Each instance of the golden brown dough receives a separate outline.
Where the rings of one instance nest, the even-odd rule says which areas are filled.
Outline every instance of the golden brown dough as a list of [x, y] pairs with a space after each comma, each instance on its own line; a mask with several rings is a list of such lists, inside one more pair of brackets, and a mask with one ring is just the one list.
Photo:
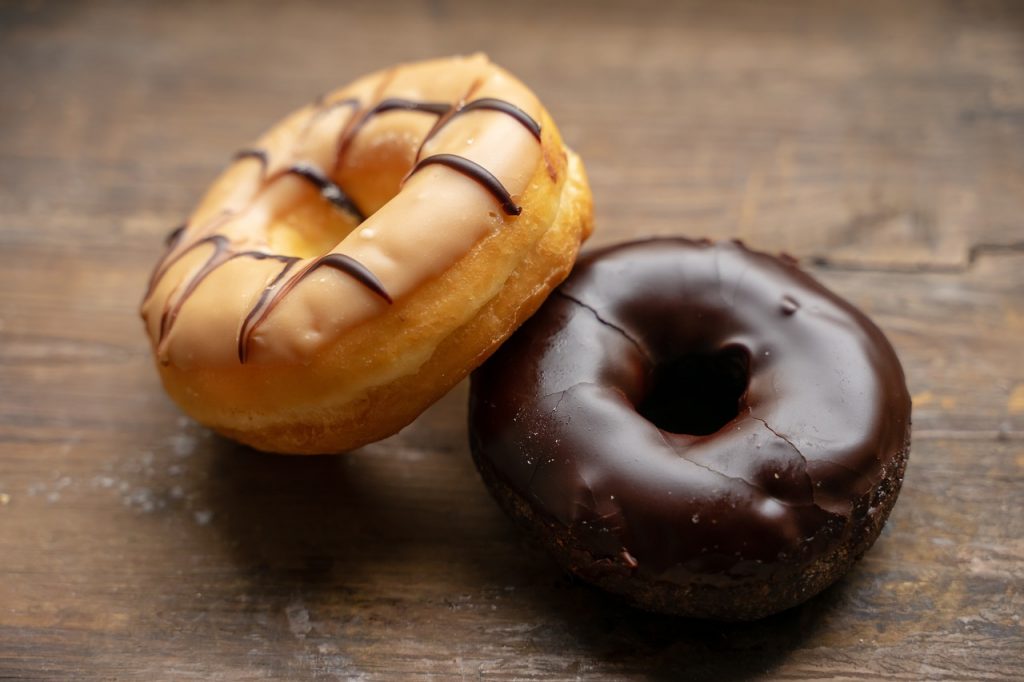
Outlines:
[[476, 367], [531, 314], [571, 269], [580, 245], [592, 229], [591, 197], [581, 161], [565, 147], [548, 113], [528, 89], [481, 54], [403, 65], [365, 77], [288, 116], [246, 151], [217, 179], [154, 271], [141, 311], [165, 388], [182, 409], [207, 426], [258, 449], [290, 453], [324, 453], [352, 449], [397, 432]]

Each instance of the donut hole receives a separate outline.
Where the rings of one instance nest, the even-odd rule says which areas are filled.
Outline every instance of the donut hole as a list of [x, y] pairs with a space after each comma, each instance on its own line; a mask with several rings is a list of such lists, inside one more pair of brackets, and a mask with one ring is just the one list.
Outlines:
[[269, 225], [267, 235], [268, 242], [272, 251], [277, 254], [302, 258], [311, 258], [328, 253], [359, 224], [353, 218], [317, 195], [311, 199], [297, 204]]
[[[289, 197], [291, 203], [283, 210], [278, 209], [276, 217], [268, 226], [267, 239], [272, 251], [278, 254], [301, 258], [312, 258], [332, 252], [360, 223], [351, 213], [334, 205], [308, 180], [293, 175], [283, 181], [290, 183], [294, 191]], [[359, 140], [348, 153], [341, 169], [331, 178], [368, 219], [401, 191], [402, 181], [415, 162], [418, 138], [390, 137], [378, 139], [370, 133], [371, 123], [361, 134]]]
[[700, 436], [713, 434], [737, 417], [750, 379], [750, 356], [746, 349], [736, 346], [728, 346], [714, 353], [692, 353], [661, 363], [654, 369], [650, 391], [638, 407], [638, 412], [661, 430], [677, 434]]

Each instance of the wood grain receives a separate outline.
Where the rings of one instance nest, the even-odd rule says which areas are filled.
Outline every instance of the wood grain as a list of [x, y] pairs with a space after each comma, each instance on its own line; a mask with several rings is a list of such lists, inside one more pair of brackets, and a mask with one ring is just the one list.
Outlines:
[[[1024, 654], [1024, 363], [1024, 9], [1012, 2], [554, 3], [440, 2], [2, 3], [0, 15], [0, 678], [23, 679], [821, 679], [1019, 679]], [[796, 254], [824, 282], [862, 307], [882, 326], [900, 353], [914, 397], [914, 445], [903, 494], [879, 543], [845, 580], [804, 606], [758, 623], [725, 626], [642, 614], [564, 576], [501, 515], [471, 467], [465, 435], [465, 385], [455, 390], [401, 434], [345, 457], [296, 459], [257, 455], [216, 437], [180, 415], [160, 390], [135, 308], [164, 233], [179, 222], [230, 155], [280, 116], [323, 91], [395, 61], [484, 49], [537, 90], [587, 164], [597, 202], [596, 245], [648, 234], [739, 236], [757, 247]]]

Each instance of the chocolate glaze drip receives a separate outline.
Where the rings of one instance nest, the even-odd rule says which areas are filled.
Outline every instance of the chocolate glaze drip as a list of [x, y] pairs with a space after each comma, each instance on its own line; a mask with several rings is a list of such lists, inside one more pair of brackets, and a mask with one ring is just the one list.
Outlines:
[[317, 108], [315, 112], [310, 118], [306, 126], [305, 130], [307, 130], [320, 118], [340, 108], [347, 107], [357, 110], [360, 106], [360, 101], [356, 98], [347, 98], [333, 101], [328, 103], [324, 103], [323, 95], [313, 103]]
[[208, 259], [190, 279], [185, 289], [178, 297], [176, 302], [165, 309], [161, 319], [158, 341], [158, 345], [164, 341], [185, 302], [195, 290], [212, 272], [225, 263], [236, 258], [251, 258], [255, 260], [273, 259], [286, 263], [286, 269], [298, 258], [254, 250], [232, 251], [230, 243], [226, 236], [217, 234], [199, 240], [188, 247], [175, 261], [185, 254], [203, 245], [212, 244], [214, 249]]
[[424, 102], [399, 98], [388, 98], [381, 101], [365, 113], [359, 120], [345, 135], [349, 138], [354, 137], [371, 118], [379, 114], [391, 111], [399, 110], [415, 112], [423, 112], [440, 116], [445, 114], [452, 108], [450, 104], [437, 102]]
[[229, 259], [231, 255], [228, 251], [228, 239], [222, 235], [213, 235], [195, 242], [185, 252], [191, 251], [203, 245], [210, 244], [215, 248], [206, 261], [196, 274], [192, 276], [183, 292], [178, 296], [176, 301], [165, 309], [161, 318], [158, 340], [159, 347], [165, 339], [185, 302], [198, 286], [211, 272]]
[[[181, 232], [177, 232], [177, 238], [169, 244], [165, 253], [155, 267], [148, 283], [146, 292], [143, 301], [147, 300], [152, 294], [157, 285], [169, 269], [185, 255], [196, 247], [208, 242], [209, 236], [199, 239], [180, 250], [182, 239], [187, 228], [187, 223]], [[205, 232], [210, 232], [233, 214], [227, 210], [222, 210], [211, 219], [205, 228]]]
[[[327, 254], [294, 273], [294, 266], [300, 259], [256, 250], [233, 251], [228, 238], [212, 232], [236, 213], [224, 210], [212, 219], [200, 232], [206, 234], [184, 248], [178, 248], [186, 226], [175, 229], [167, 238], [168, 251], [154, 269], [144, 300], [150, 297], [157, 284], [171, 267], [189, 252], [205, 244], [214, 244], [214, 251], [172, 303], [168, 302], [161, 317], [158, 346], [163, 344], [183, 305], [200, 284], [217, 268], [234, 258], [247, 257], [256, 259], [273, 258], [284, 263], [284, 267], [264, 290], [240, 327], [237, 343], [239, 362], [247, 362], [249, 341], [254, 331], [280, 301], [295, 285], [321, 266], [331, 267], [350, 276], [389, 304], [393, 301], [377, 277], [357, 260], [342, 254]], [[349, 143], [370, 118], [385, 112], [398, 110], [422, 112], [438, 116], [438, 120], [422, 142], [420, 148], [454, 117], [475, 110], [492, 110], [511, 116], [520, 123], [540, 142], [541, 129], [538, 123], [516, 105], [494, 98], [483, 98], [460, 105], [386, 97], [360, 116], [352, 118], [339, 135], [338, 148], [339, 162]], [[266, 149], [245, 148], [235, 154], [234, 160], [254, 159], [259, 162], [265, 184], [285, 175], [295, 175], [309, 182], [318, 189], [322, 197], [362, 222], [366, 217], [347, 193], [318, 168], [298, 163], [268, 177], [266, 173], [270, 160]], [[483, 167], [465, 158], [449, 154], [438, 154], [419, 161], [405, 179], [427, 165], [441, 164], [460, 172], [482, 185], [500, 202], [506, 215], [519, 215], [522, 208], [513, 202], [509, 193], [497, 178]], [[321, 117], [340, 107], [351, 107], [357, 111], [361, 104], [358, 99], [350, 98], [325, 103], [322, 96], [316, 102], [317, 110], [306, 124], [303, 134]]]
[[177, 245], [187, 227], [187, 223], [185, 223], [176, 227], [169, 232], [165, 238], [165, 244], [166, 248], [170, 249]]
[[453, 113], [453, 117], [475, 110], [488, 110], [497, 111], [509, 115], [520, 123], [540, 142], [541, 138], [541, 126], [523, 110], [504, 100], [493, 98], [481, 98], [467, 103]]
[[308, 181], [316, 187], [324, 198], [336, 206], [351, 213], [360, 223], [366, 219], [364, 215], [349, 196], [335, 183], [319, 170], [312, 166], [303, 164], [297, 164], [286, 169], [284, 173], [298, 176]]
[[321, 257], [312, 268], [303, 274], [303, 278], [307, 276], [313, 271], [324, 266], [341, 271], [349, 275], [391, 305], [393, 300], [377, 277], [367, 268], [358, 261], [348, 255], [337, 253], [332, 253]]
[[279, 273], [264, 289], [256, 304], [251, 308], [244, 319], [238, 335], [237, 344], [237, 350], [240, 363], [244, 364], [247, 359], [249, 339], [252, 331], [258, 323], [262, 321], [269, 312], [269, 303], [277, 287], [284, 279], [298, 260], [297, 258], [287, 261]]
[[265, 172], [269, 161], [267, 153], [265, 150], [258, 148], [246, 148], [239, 151], [234, 155], [233, 160], [237, 161], [247, 159], [255, 159], [260, 163], [262, 170], [261, 172]]
[[347, 125], [340, 136], [335, 164], [335, 169], [340, 165], [346, 152], [357, 134], [368, 122], [373, 117], [379, 114], [396, 110], [427, 113], [443, 117], [452, 109], [451, 105], [445, 103], [416, 101], [402, 98], [387, 98], [382, 100], [368, 110], [361, 116], [355, 119]]
[[385, 301], [390, 305], [393, 301], [381, 282], [371, 271], [355, 259], [343, 254], [331, 253], [320, 257], [310, 263], [291, 279], [284, 279], [298, 259], [290, 259], [282, 270], [264, 290], [256, 304], [249, 312], [244, 320], [238, 336], [237, 344], [239, 361], [244, 364], [248, 356], [248, 345], [253, 332], [267, 317], [288, 292], [308, 276], [321, 267], [329, 267], [347, 274]]
[[514, 203], [509, 192], [495, 176], [482, 166], [464, 157], [452, 154], [436, 154], [419, 161], [406, 177], [406, 180], [428, 165], [439, 164], [453, 169], [474, 180], [490, 192], [500, 203], [504, 212], [508, 215], [520, 215], [521, 207]]
[[[814, 560], [850, 540], [864, 552], [858, 533], [872, 523], [878, 483], [900, 474], [909, 440], [910, 401], [899, 360], [880, 330], [860, 312], [788, 262], [734, 244], [659, 239], [607, 248], [581, 259], [568, 280], [473, 377], [470, 401], [471, 444], [484, 475], [529, 504], [535, 517], [564, 533], [598, 564], [657, 582], [729, 586], [779, 575]], [[666, 371], [694, 358], [736, 359], [730, 367], [742, 372], [735, 417], [706, 436], [675, 433], [660, 427], [638, 412], [660, 383], [663, 397]], [[677, 385], [674, 390], [709, 397], [713, 386]], [[900, 481], [884, 489], [895, 496]]]
[[441, 116], [422, 141], [414, 158], [419, 159], [426, 144], [448, 124], [455, 117], [466, 112], [480, 109], [497, 111], [511, 116], [521, 123], [540, 143], [541, 139], [541, 127], [535, 120], [522, 110], [506, 101], [494, 98], [481, 98], [461, 105], [450, 108], [447, 113]]

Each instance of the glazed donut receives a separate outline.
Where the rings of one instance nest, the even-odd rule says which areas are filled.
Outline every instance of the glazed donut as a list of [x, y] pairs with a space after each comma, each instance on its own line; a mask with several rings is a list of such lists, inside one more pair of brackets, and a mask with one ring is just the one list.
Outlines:
[[167, 252], [154, 269], [141, 310], [165, 389], [186, 413], [218, 432], [259, 449], [288, 453], [322, 453], [348, 450], [397, 432], [484, 360], [535, 309], [570, 270], [582, 241], [592, 231], [591, 200], [582, 163], [564, 145], [547, 111], [523, 84], [481, 55], [402, 65], [367, 76], [291, 114], [236, 158], [212, 186], [184, 226], [170, 234]]
[[755, 619], [796, 605], [833, 583], [874, 543], [897, 497], [909, 451], [910, 402], [900, 363], [881, 331], [857, 310], [798, 269], [793, 261], [751, 251], [738, 243], [658, 239], [615, 246], [583, 257], [571, 276], [502, 348], [473, 375], [470, 402], [471, 449], [483, 478], [503, 508], [542, 541], [567, 570], [646, 609], [689, 616], [730, 620]]

